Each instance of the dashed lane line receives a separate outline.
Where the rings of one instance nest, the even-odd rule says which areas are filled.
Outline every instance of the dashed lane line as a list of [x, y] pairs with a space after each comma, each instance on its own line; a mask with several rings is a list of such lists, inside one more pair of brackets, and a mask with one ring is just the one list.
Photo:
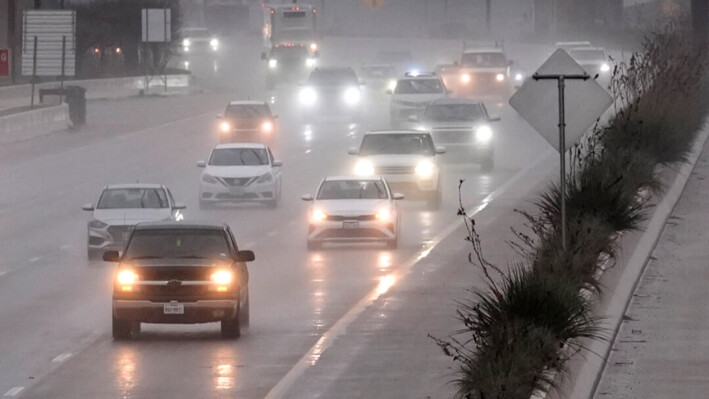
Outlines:
[[66, 352], [59, 355], [52, 359], [52, 362], [57, 363], [58, 363], [62, 362], [66, 360], [73, 355], [71, 354], [73, 353]]
[[28, 260], [29, 263], [34, 263], [42, 259], [41, 257], [34, 257]]
[[14, 397], [21, 392], [25, 388], [22, 386], [16, 386], [18, 387], [14, 387], [7, 391], [3, 396], [6, 397]]

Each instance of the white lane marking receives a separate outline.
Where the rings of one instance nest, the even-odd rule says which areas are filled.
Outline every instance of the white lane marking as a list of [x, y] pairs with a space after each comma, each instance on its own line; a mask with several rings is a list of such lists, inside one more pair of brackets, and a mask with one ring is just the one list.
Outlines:
[[3, 396], [6, 397], [13, 397], [20, 393], [23, 389], [24, 391], [24, 387], [20, 386], [16, 387], [14, 387], [7, 391]]
[[72, 356], [72, 353], [66, 352], [55, 357], [52, 361], [53, 362], [57, 363], [62, 362]]
[[268, 237], [273, 237], [278, 234], [278, 231], [272, 231], [268, 233], [267, 234]]
[[[268, 393], [264, 399], [278, 399], [283, 398], [297, 380], [305, 373], [308, 368], [316, 365], [320, 357], [333, 343], [338, 337], [346, 333], [348, 328], [359, 316], [366, 309], [387, 291], [379, 285], [357, 302], [347, 313], [333, 324], [318, 340], [315, 344]], [[391, 274], [391, 279], [397, 281], [422, 259], [428, 256], [438, 244], [464, 224], [463, 218], [458, 218], [419, 251], [402, 263], [398, 270]], [[466, 206], [466, 209], [473, 209], [466, 214], [471, 217], [477, 214], [487, 207], [490, 203], [518, 182], [530, 172], [536, 170], [538, 166], [547, 160], [546, 153], [528, 168], [522, 171], [482, 199], [476, 207]]]
[[42, 259], [41, 257], [34, 257], [28, 260], [29, 263], [34, 263]]

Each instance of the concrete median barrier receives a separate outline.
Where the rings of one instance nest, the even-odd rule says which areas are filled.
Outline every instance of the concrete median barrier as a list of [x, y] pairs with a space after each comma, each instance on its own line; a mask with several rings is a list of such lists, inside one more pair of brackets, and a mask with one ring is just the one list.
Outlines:
[[0, 145], [21, 141], [48, 134], [56, 131], [65, 130], [69, 125], [69, 109], [67, 104], [60, 104], [62, 105], [49, 106], [16, 113], [0, 117]]

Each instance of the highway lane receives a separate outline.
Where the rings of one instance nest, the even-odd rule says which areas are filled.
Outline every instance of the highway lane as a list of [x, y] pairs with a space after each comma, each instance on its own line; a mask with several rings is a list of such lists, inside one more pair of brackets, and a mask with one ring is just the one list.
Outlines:
[[[404, 201], [402, 248], [395, 251], [355, 246], [311, 252], [305, 250], [305, 205], [297, 198], [312, 189], [325, 174], [345, 173], [352, 164], [345, 150], [358, 142], [360, 132], [368, 127], [386, 125], [386, 97], [371, 94], [373, 114], [350, 136], [348, 123], [315, 124], [308, 139], [289, 105], [288, 87], [275, 93], [282, 132], [276, 157], [286, 161], [283, 170], [283, 204], [276, 211], [247, 205], [200, 211], [197, 206], [198, 171], [195, 162], [206, 157], [214, 142], [214, 114], [220, 112], [226, 99], [244, 95], [241, 91], [182, 97], [97, 102], [91, 103], [92, 124], [82, 131], [52, 136], [0, 149], [7, 157], [0, 160], [0, 185], [10, 188], [0, 193], [0, 301], [0, 394], [25, 386], [17, 395], [24, 397], [193, 397], [263, 397], [328, 327], [402, 262], [455, 219], [457, 179], [466, 177], [466, 198], [479, 199], [533, 162], [546, 146], [508, 109], [503, 109], [502, 135], [498, 151], [498, 169], [486, 176], [477, 167], [455, 164], [446, 167], [444, 205], [439, 211], [428, 211], [420, 202]], [[110, 267], [99, 262], [89, 264], [85, 259], [85, 222], [88, 218], [79, 210], [82, 203], [94, 201], [102, 185], [137, 179], [168, 184], [178, 200], [188, 203], [187, 217], [226, 221], [233, 227], [241, 246], [255, 249], [258, 260], [251, 265], [252, 322], [250, 331], [237, 342], [221, 341], [216, 324], [196, 326], [146, 326], [140, 340], [115, 344], [110, 337]]]

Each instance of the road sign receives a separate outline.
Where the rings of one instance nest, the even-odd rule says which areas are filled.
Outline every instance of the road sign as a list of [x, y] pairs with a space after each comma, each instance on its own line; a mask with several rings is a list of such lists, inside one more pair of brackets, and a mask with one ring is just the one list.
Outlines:
[[0, 76], [8, 76], [10, 68], [9, 67], [9, 50], [7, 49], [0, 49]]
[[142, 9], [141, 17], [142, 29], [142, 42], [171, 42], [171, 9], [166, 8], [164, 9]]
[[386, 0], [362, 0], [363, 3], [370, 8], [375, 10], [380, 8], [385, 5]]
[[[529, 78], [509, 100], [510, 105], [558, 151], [561, 147], [559, 141], [559, 95], [557, 81], [536, 80]], [[565, 120], [566, 126], [564, 152], [571, 148], [605, 111], [612, 104], [613, 100], [609, 93], [592, 78], [588, 80], [565, 80]], [[562, 49], [557, 49], [537, 71], [537, 75], [583, 75], [586, 71]]]
[[[25, 10], [23, 16], [22, 69], [22, 75], [29, 76], [73, 76], [75, 72], [75, 36], [76, 18], [75, 11], [67, 10], [50, 11], [40, 10]], [[36, 53], [34, 46], [37, 42]]]

